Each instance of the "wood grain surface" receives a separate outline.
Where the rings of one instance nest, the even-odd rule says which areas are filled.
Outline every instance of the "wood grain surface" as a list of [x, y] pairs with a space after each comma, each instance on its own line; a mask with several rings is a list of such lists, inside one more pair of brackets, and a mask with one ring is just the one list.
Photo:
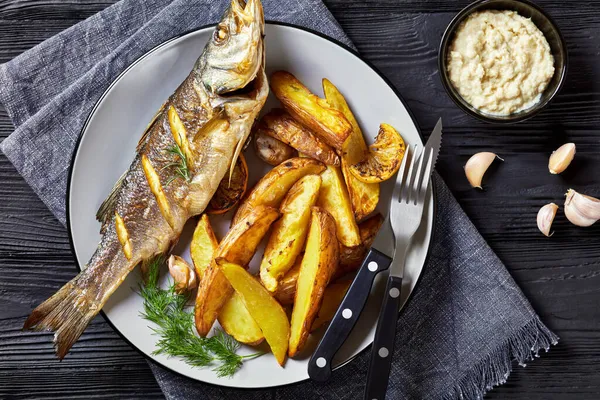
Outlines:
[[[440, 115], [444, 118], [444, 144], [438, 169], [469, 216], [511, 272], [544, 321], [561, 337], [560, 344], [525, 368], [516, 366], [506, 385], [489, 392], [489, 399], [600, 399], [600, 224], [586, 229], [572, 227], [560, 213], [555, 223], [556, 234], [549, 240], [538, 233], [534, 219], [540, 206], [552, 201], [562, 206], [565, 191], [570, 187], [600, 198], [600, 1], [538, 0], [539, 4], [555, 18], [567, 41], [571, 61], [565, 86], [555, 102], [537, 117], [514, 126], [496, 126], [479, 122], [460, 111], [445, 94], [437, 70], [437, 48], [446, 24], [468, 1], [422, 0], [325, 0], [326, 3], [364, 57], [373, 62], [394, 84], [408, 102], [424, 132], [429, 132]], [[101, 318], [96, 318], [64, 361], [55, 360], [49, 333], [21, 333], [22, 324], [31, 309], [76, 274], [65, 228], [54, 218], [2, 154], [0, 157], [0, 398], [162, 398], [162, 394], [143, 357], [121, 340]], [[0, 0], [0, 62], [5, 62], [47, 38], [110, 5], [114, 1], [72, 0]], [[461, 168], [472, 153], [492, 150], [506, 158], [487, 174], [484, 192], [470, 189]], [[567, 140], [577, 143], [576, 162], [561, 176], [547, 174], [547, 156]], [[0, 138], [5, 138], [14, 130], [5, 111], [0, 107]]]

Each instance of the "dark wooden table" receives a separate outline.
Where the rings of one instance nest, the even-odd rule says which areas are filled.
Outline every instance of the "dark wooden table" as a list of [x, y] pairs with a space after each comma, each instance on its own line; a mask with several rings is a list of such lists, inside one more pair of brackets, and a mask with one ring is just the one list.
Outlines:
[[[440, 81], [436, 63], [439, 39], [448, 21], [468, 1], [422, 0], [325, 0], [328, 6], [360, 51], [390, 78], [406, 99], [425, 132], [431, 129], [439, 115], [444, 116], [444, 143], [439, 170], [467, 213], [516, 279], [544, 321], [561, 337], [560, 344], [525, 368], [516, 366], [506, 385], [491, 391], [487, 398], [599, 399], [600, 391], [600, 224], [588, 229], [572, 227], [561, 213], [555, 222], [556, 234], [549, 240], [536, 230], [535, 217], [539, 207], [550, 201], [562, 204], [563, 194], [569, 186], [600, 198], [600, 1], [539, 0], [540, 4], [556, 19], [569, 45], [570, 67], [565, 86], [555, 102], [537, 118], [514, 126], [494, 126], [478, 122], [459, 111], [445, 94]], [[0, 166], [0, 398], [52, 397], [107, 398], [158, 398], [163, 396], [143, 357], [121, 340], [100, 317], [96, 318], [63, 363], [55, 359], [49, 334], [23, 333], [19, 330], [31, 309], [77, 273], [64, 227], [54, 218], [2, 154]], [[109, 5], [114, 1], [72, 0], [0, 0], [0, 62], [4, 62]], [[507, 161], [490, 172], [483, 192], [470, 189], [461, 170], [469, 155], [482, 150], [498, 152]], [[552, 150], [567, 141], [576, 142], [578, 152], [574, 163], [564, 175], [554, 177], [547, 173], [547, 159]], [[4, 109], [0, 108], [0, 137], [7, 137], [14, 130]]]

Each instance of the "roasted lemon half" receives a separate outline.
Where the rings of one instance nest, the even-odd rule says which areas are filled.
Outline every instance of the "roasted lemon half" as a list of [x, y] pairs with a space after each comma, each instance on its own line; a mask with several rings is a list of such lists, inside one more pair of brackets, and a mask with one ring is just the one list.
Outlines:
[[369, 146], [369, 151], [366, 158], [362, 161], [350, 166], [350, 171], [356, 178], [365, 183], [379, 183], [385, 181], [393, 176], [398, 170], [400, 166], [406, 150], [406, 146], [404, 141], [400, 134], [390, 125], [382, 123], [374, 143]]
[[224, 177], [212, 198], [206, 211], [207, 214], [222, 214], [232, 209], [242, 198], [247, 188], [248, 178], [248, 169], [246, 161], [242, 153], [240, 154], [235, 165], [230, 180], [229, 173]]

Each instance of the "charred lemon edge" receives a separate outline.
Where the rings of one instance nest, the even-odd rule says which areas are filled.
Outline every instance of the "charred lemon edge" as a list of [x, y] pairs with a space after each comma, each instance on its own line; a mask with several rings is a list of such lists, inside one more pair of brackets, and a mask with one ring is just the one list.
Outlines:
[[117, 236], [120, 243], [122, 247], [123, 252], [125, 256], [128, 260], [131, 260], [132, 254], [132, 243], [128, 232], [124, 222], [121, 216], [115, 211], [115, 227]]
[[185, 127], [173, 105], [171, 105], [168, 110], [168, 116], [171, 132], [176, 143], [182, 150], [186, 157], [189, 163], [192, 164], [193, 160], [193, 156]]
[[160, 178], [150, 161], [146, 155], [142, 155], [142, 165], [149, 187], [157, 202], [161, 213], [169, 225], [173, 228], [175, 224], [173, 216], [170, 210], [169, 202], [160, 182]]
[[[238, 158], [239, 162], [238, 164], [237, 160], [233, 170], [237, 169], [241, 170], [244, 176], [243, 183], [239, 192], [240, 193], [236, 201], [225, 208], [220, 208], [214, 206], [216, 205], [212, 203], [215, 198], [216, 192], [210, 200], [205, 213], [209, 215], [218, 215], [223, 214], [229, 211], [235, 207], [241, 201], [245, 194], [247, 190], [249, 175], [248, 167], [247, 162], [243, 153], [240, 153]], [[229, 182], [229, 186], [233, 180], [228, 180], [226, 175], [220, 183], [217, 189], [217, 193], [224, 182]]]
[[[375, 139], [374, 143], [369, 146], [369, 150], [365, 159], [359, 162], [349, 166], [350, 173], [363, 183], [381, 183], [391, 178], [399, 169], [406, 150], [406, 144], [401, 134], [392, 126], [386, 123], [381, 123], [378, 134]], [[391, 151], [390, 147], [397, 148], [397, 152], [392, 159], [382, 161], [382, 153]], [[369, 164], [377, 164], [380, 169], [373, 171], [368, 171]]]

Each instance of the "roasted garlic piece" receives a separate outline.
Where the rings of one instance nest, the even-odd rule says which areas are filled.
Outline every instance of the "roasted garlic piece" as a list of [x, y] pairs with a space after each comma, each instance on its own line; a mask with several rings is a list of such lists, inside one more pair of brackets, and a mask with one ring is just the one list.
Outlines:
[[197, 287], [196, 275], [192, 267], [182, 258], [175, 255], [171, 255], [168, 261], [169, 272], [175, 283], [175, 289], [177, 293], [183, 293], [192, 290]]

